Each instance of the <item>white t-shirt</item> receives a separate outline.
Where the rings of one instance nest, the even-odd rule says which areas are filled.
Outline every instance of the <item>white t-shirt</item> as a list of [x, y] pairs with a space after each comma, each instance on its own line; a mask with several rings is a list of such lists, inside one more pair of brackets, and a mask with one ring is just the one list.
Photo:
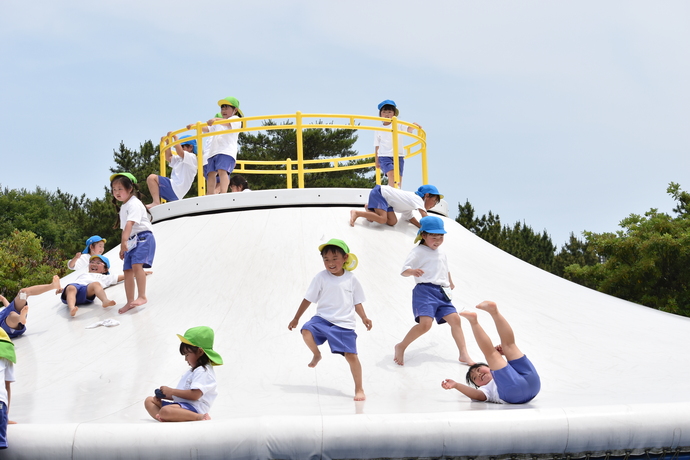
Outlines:
[[84, 254], [82, 254], [79, 259], [75, 262], [74, 267], [75, 268], [70, 268], [69, 265], [71, 261], [71, 259], [67, 261], [67, 263], [68, 269], [76, 271], [81, 269], [88, 268], [89, 263], [91, 255], [88, 253]]
[[86, 273], [81, 274], [70, 284], [75, 284], [88, 285], [94, 282], [99, 282], [104, 289], [114, 284], [118, 283], [118, 275], [112, 274], [106, 274], [86, 272]]
[[356, 277], [350, 272], [346, 270], [342, 276], [336, 276], [325, 270], [318, 273], [312, 281], [306, 293], [304, 298], [312, 303], [318, 303], [316, 315], [338, 326], [348, 329], [354, 330], [356, 326], [356, 318], [355, 305], [363, 303], [365, 299], [362, 287]]
[[479, 387], [478, 389], [484, 393], [486, 397], [488, 402], [500, 404], [507, 404], [501, 399], [500, 399], [495, 381], [493, 379], [485, 385]]
[[172, 155], [171, 159], [169, 163], [172, 170], [170, 179], [173, 190], [178, 199], [182, 200], [189, 190], [196, 176], [198, 167], [196, 155], [190, 152], [184, 152], [184, 159], [177, 155]]
[[425, 245], [420, 244], [413, 248], [408, 255], [401, 272], [410, 269], [421, 269], [425, 272], [419, 277], [414, 277], [416, 283], [432, 283], [439, 286], [450, 287], [450, 282], [448, 275], [448, 269], [447, 256], [438, 249], [434, 250]]
[[[388, 131], [375, 131], [374, 143], [374, 147], [378, 147], [378, 157], [393, 157], [393, 151], [392, 124], [383, 127], [388, 129]], [[403, 143], [403, 136], [399, 135], [398, 142], [399, 156], [404, 156]], [[403, 131], [407, 132], [407, 127], [399, 124], [398, 129], [399, 133]]]
[[[235, 132], [233, 133], [223, 134], [212, 136], [213, 140], [210, 147], [209, 158], [219, 154], [226, 154], [236, 159], [238, 147], [237, 147], [239, 132]], [[209, 132], [218, 132], [233, 129], [237, 129], [241, 127], [241, 121], [237, 121], [229, 124], [217, 124], [209, 127]], [[228, 120], [236, 119], [239, 120], [239, 117], [235, 115]]]
[[153, 229], [148, 216], [146, 208], [140, 200], [135, 196], [131, 196], [129, 200], [122, 205], [120, 209], [120, 227], [123, 231], [128, 221], [133, 221], [134, 223], [130, 236], [135, 235], [144, 231], [152, 231]]
[[190, 404], [196, 409], [199, 414], [205, 414], [209, 412], [210, 408], [217, 396], [217, 383], [215, 373], [213, 366], [209, 365], [204, 366], [200, 366], [193, 370], [189, 369], [181, 378], [176, 389], [188, 390], [193, 389], [198, 389], [203, 393], [200, 399], [196, 400], [190, 400], [173, 396], [173, 402], [182, 402]]
[[416, 193], [402, 190], [386, 185], [381, 185], [381, 194], [391, 207], [393, 207], [394, 211], [402, 213], [402, 219], [408, 221], [413, 218], [413, 211], [420, 209], [425, 210], [424, 201]]
[[8, 395], [6, 389], [5, 382], [15, 382], [14, 369], [14, 363], [5, 358], [0, 358], [0, 400], [7, 405], [8, 403]]

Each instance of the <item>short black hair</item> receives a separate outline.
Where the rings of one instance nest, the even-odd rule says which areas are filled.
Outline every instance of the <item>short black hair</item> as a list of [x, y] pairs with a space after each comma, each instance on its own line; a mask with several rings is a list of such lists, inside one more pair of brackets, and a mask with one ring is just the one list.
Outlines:
[[342, 256], [346, 256], [347, 253], [340, 247], [335, 245], [325, 245], [321, 251], [322, 258], [326, 253], [332, 252], [341, 254]]
[[[188, 344], [181, 341], [179, 350], [181, 355], [184, 355], [189, 352], [196, 353], [200, 348]], [[193, 370], [200, 366], [204, 367], [210, 363], [210, 360], [207, 354], [204, 352], [197, 360], [195, 367], [191, 370]]]
[[387, 105], [382, 106], [379, 112], [380, 113], [384, 110], [391, 110], [395, 113], [396, 107], [390, 104], [385, 104]]
[[469, 368], [466, 375], [466, 381], [467, 383], [475, 388], [479, 388], [479, 386], [474, 383], [471, 378], [471, 372], [476, 369], [483, 366], [488, 367], [489, 367], [488, 364], [482, 362], [478, 362], [469, 367]]

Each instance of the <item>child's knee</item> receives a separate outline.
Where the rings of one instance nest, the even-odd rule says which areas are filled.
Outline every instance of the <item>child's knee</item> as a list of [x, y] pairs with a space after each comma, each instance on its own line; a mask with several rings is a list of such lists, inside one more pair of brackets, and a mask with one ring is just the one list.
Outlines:
[[355, 353], [351, 353], [345, 352], [344, 355], [345, 359], [350, 363], [355, 363], [359, 361], [358, 359], [358, 355]]

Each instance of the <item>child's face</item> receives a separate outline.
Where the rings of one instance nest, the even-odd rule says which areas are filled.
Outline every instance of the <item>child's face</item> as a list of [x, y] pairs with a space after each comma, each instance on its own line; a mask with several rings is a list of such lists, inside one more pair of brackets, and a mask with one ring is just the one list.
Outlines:
[[90, 260], [89, 265], [89, 272], [94, 273], [98, 273], [105, 274], [108, 270], [104, 262], [99, 258], [95, 258]]
[[384, 118], [388, 118], [391, 119], [395, 114], [395, 110], [390, 108], [383, 108], [380, 113], [380, 117]]
[[127, 190], [121, 182], [116, 180], [112, 184], [112, 193], [115, 198], [119, 201], [124, 203], [124, 202], [128, 201], [132, 194], [132, 190]]
[[236, 110], [236, 108], [230, 105], [226, 104], [225, 104], [221, 106], [221, 115], [225, 118], [229, 118], [235, 114]]
[[438, 196], [437, 195], [425, 194], [424, 199], [423, 197], [425, 209], [428, 210], [432, 209], [434, 207], [438, 204], [440, 200]]
[[444, 234], [437, 234], [425, 233], [423, 237], [424, 239], [424, 244], [431, 249], [436, 250], [444, 241]]
[[103, 241], [99, 241], [97, 242], [92, 244], [90, 248], [90, 255], [102, 255], [104, 252], [104, 247], [105, 243]]
[[327, 271], [336, 276], [340, 276], [344, 274], [344, 270], [343, 266], [347, 260], [347, 255], [342, 255], [341, 253], [333, 251], [335, 252], [327, 252], [323, 254], [323, 259], [324, 265]]
[[492, 374], [490, 373], [490, 369], [486, 366], [481, 366], [471, 371], [470, 377], [473, 383], [479, 387], [488, 384], [492, 379]]
[[204, 352], [201, 348], [198, 348], [194, 351], [187, 351], [184, 355], [186, 362], [188, 363], [190, 367], [194, 368], [196, 365], [198, 360]]
[[181, 146], [182, 150], [183, 150], [186, 152], [193, 152], [193, 145], [189, 144], [185, 144]]

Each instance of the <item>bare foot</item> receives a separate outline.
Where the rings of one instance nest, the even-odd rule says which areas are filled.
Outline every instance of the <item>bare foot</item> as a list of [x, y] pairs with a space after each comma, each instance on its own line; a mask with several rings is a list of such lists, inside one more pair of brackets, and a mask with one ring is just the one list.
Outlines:
[[116, 302], [114, 300], [110, 300], [102, 304], [103, 308], [105, 308], [116, 305]]
[[322, 356], [319, 351], [319, 354], [314, 354], [314, 356], [312, 360], [308, 365], [308, 367], [313, 368], [315, 367], [322, 358]]
[[469, 357], [469, 355], [463, 356], [464, 355], [460, 355], [459, 360], [460, 363], [464, 365], [471, 366], [475, 364], [476, 362]]
[[70, 316], [74, 317], [76, 314], [78, 310], [78, 307], [74, 306], [69, 306], [70, 314]]
[[118, 312], [120, 314], [126, 313], [128, 311], [136, 307], [134, 306], [133, 306], [131, 302], [129, 303], [119, 309]]
[[11, 424], [17, 424], [17, 423], [16, 421], [8, 420], [8, 422], [6, 423]]
[[131, 302], [131, 306], [134, 307], [140, 306], [146, 304], [147, 302], [147, 298], [142, 296], [139, 296], [138, 298]]
[[404, 365], [404, 354], [405, 350], [402, 347], [400, 343], [396, 345], [395, 345], [394, 349], [395, 351], [394, 358], [394, 362], [399, 365], [402, 366]]
[[469, 324], [473, 324], [477, 323], [477, 314], [474, 312], [470, 312], [464, 311], [459, 313], [460, 316], [466, 319], [471, 323]]
[[209, 414], [207, 413], [205, 413], [201, 419], [202, 420], [211, 420], [211, 418]]
[[168, 420], [166, 420], [162, 418], [161, 418], [159, 414], [156, 414], [155, 417], [155, 419], [161, 422], [165, 422]]
[[350, 218], [349, 222], [350, 226], [354, 227], [355, 222], [357, 218], [355, 210], [351, 210], [350, 213]]
[[27, 315], [28, 315], [29, 307], [27, 303], [21, 310], [19, 314], [19, 321], [24, 324], [26, 323]]
[[356, 393], [354, 399], [356, 401], [362, 401], [366, 400], [366, 397], [364, 392], [363, 389], [358, 389], [360, 390], [356, 390]]
[[497, 306], [495, 302], [489, 301], [485, 301], [476, 306], [477, 310], [478, 309], [486, 311], [491, 314], [495, 314], [497, 311]]
[[55, 294], [59, 294], [62, 293], [63, 289], [61, 287], [60, 282], [60, 278], [56, 275], [54, 275], [51, 284], [51, 288], [52, 288], [56, 289]]

